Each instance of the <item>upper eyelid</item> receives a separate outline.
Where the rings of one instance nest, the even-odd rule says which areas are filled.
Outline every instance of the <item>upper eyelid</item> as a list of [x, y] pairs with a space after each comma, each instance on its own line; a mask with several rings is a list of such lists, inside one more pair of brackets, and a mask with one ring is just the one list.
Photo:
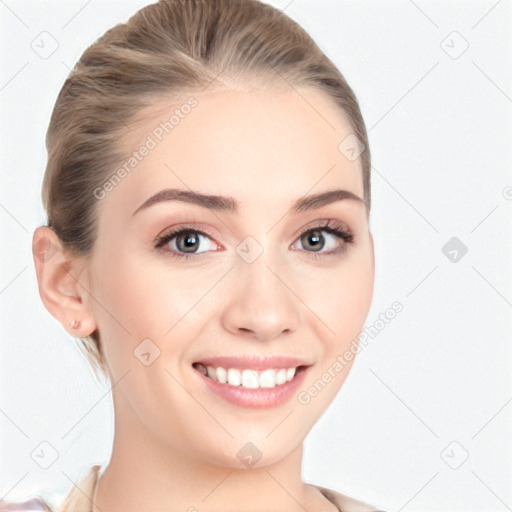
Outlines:
[[[168, 233], [172, 233], [175, 235], [187, 230], [194, 231], [209, 237], [216, 238], [214, 234], [209, 232], [207, 228], [199, 227], [193, 223], [189, 224], [186, 223], [177, 225], [179, 226], [175, 228], [164, 228], [155, 238], [163, 237]], [[300, 229], [297, 234], [299, 235], [310, 230], [327, 230], [332, 229], [328, 224], [332, 222], [339, 225], [341, 229], [352, 232], [351, 228], [344, 222], [331, 219], [332, 220], [313, 221], [305, 227]]]
[[185, 222], [183, 223], [179, 223], [175, 226], [166, 228], [162, 230], [156, 235], [155, 240], [157, 240], [164, 237], [168, 234], [173, 233], [174, 235], [178, 234], [182, 231], [186, 231], [186, 230], [199, 232], [199, 233], [212, 238], [217, 237], [212, 233], [210, 233], [208, 229], [201, 227], [192, 222], [190, 223]]

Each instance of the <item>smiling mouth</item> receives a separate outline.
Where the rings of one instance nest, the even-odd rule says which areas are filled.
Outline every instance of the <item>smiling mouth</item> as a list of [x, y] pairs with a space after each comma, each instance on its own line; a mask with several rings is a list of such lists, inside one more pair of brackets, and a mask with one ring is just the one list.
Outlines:
[[208, 378], [228, 386], [242, 387], [247, 389], [270, 388], [278, 387], [291, 381], [300, 373], [311, 365], [300, 365], [296, 367], [282, 368], [268, 368], [263, 370], [228, 368], [217, 366], [216, 367], [197, 362], [191, 365]]

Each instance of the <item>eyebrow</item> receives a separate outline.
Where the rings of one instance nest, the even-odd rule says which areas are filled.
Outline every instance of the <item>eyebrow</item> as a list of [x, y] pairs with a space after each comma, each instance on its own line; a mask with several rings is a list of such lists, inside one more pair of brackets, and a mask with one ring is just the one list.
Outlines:
[[[196, 191], [175, 189], [163, 189], [150, 197], [135, 210], [132, 216], [142, 210], [146, 209], [155, 204], [167, 201], [179, 201], [200, 206], [215, 211], [239, 215], [239, 204], [234, 198], [224, 196], [203, 194]], [[301, 197], [292, 205], [291, 209], [292, 213], [300, 213], [310, 210], [317, 209], [337, 201], [346, 200], [354, 201], [367, 207], [366, 201], [350, 191], [342, 189], [338, 189]]]

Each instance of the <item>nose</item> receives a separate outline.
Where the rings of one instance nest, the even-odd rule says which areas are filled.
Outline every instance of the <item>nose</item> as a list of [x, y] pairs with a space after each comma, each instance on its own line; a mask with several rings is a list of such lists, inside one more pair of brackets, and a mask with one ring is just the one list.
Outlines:
[[265, 257], [265, 252], [251, 263], [240, 260], [236, 263], [232, 278], [234, 283], [230, 288], [230, 294], [222, 313], [221, 319], [225, 329], [238, 336], [242, 335], [262, 341], [276, 339], [283, 333], [289, 334], [298, 328], [303, 314], [301, 302], [293, 291], [293, 285], [287, 282], [287, 273], [284, 267], [277, 266]]

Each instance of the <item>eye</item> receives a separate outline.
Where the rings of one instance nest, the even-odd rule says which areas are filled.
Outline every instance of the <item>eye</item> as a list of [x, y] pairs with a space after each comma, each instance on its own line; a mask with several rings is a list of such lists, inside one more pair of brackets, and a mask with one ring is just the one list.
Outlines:
[[[323, 224], [310, 227], [302, 231], [294, 245], [298, 242], [302, 242], [306, 252], [315, 258], [319, 258], [344, 253], [350, 244], [354, 243], [354, 238], [350, 230], [344, 225], [334, 220], [327, 220]], [[171, 231], [164, 233], [155, 240], [155, 248], [167, 252], [171, 257], [186, 259], [196, 259], [206, 252], [218, 250], [219, 246], [210, 235], [192, 226], [181, 226]], [[206, 241], [202, 246], [204, 251], [199, 251], [202, 240]], [[323, 233], [328, 233], [327, 241]]]
[[203, 253], [197, 250], [201, 245], [202, 239], [209, 241], [209, 243], [203, 244], [203, 248], [206, 244], [206, 250], [202, 252], [208, 252], [213, 245], [215, 250], [218, 246], [209, 235], [195, 228], [182, 226], [157, 238], [155, 246], [156, 249], [163, 250], [164, 246], [169, 246], [165, 250], [172, 256], [178, 258], [193, 258]]
[[[350, 230], [342, 224], [334, 220], [328, 220], [323, 224], [310, 227], [302, 231], [298, 240], [313, 257], [318, 258], [325, 256], [331, 256], [345, 252], [350, 244], [354, 243], [354, 238]], [[321, 233], [326, 233], [330, 236], [326, 237]]]

